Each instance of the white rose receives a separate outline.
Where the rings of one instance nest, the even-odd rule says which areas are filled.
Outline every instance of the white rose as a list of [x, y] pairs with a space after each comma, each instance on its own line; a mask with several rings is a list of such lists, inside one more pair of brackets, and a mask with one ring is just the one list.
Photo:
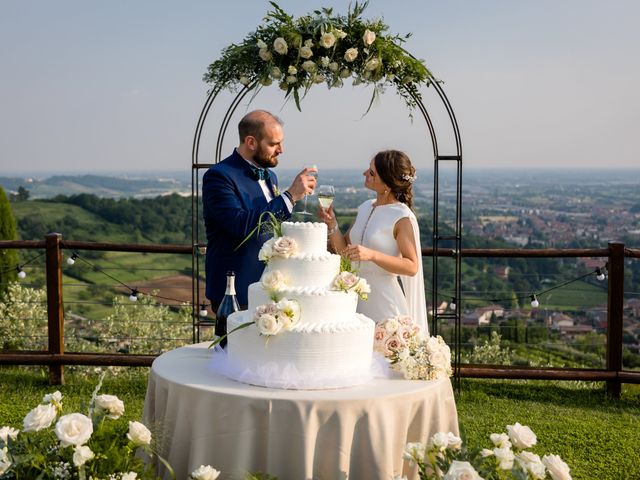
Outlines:
[[328, 32], [321, 35], [320, 40], [319, 42], [322, 47], [326, 48], [330, 48], [334, 45], [336, 41], [336, 38], [332, 33]]
[[344, 57], [344, 59], [348, 62], [352, 62], [357, 58], [358, 54], [358, 49], [356, 48], [350, 48], [345, 52]]
[[482, 479], [470, 463], [461, 461], [454, 460], [451, 465], [444, 477], [444, 480], [482, 480]]
[[276, 291], [281, 290], [286, 287], [287, 282], [285, 277], [283, 273], [279, 270], [274, 270], [272, 271], [265, 271], [262, 277], [261, 282], [264, 289], [268, 291]]
[[60, 441], [62, 446], [65, 447], [72, 445], [84, 445], [89, 439], [93, 432], [93, 425], [91, 419], [84, 415], [79, 413], [74, 413], [62, 416], [56, 424], [54, 430], [57, 437]]
[[288, 46], [286, 42], [283, 37], [279, 37], [274, 40], [273, 47], [275, 51], [279, 54], [284, 55], [288, 52]]
[[288, 327], [292, 326], [297, 323], [300, 317], [300, 307], [298, 302], [286, 299], [282, 299], [276, 304], [276, 308], [284, 315], [288, 318]]
[[538, 455], [527, 451], [524, 451], [517, 454], [516, 458], [520, 466], [524, 471], [529, 473], [533, 479], [544, 479], [546, 473], [544, 464], [543, 464]]
[[261, 315], [257, 318], [255, 322], [260, 334], [268, 336], [272, 335], [276, 335], [280, 331], [281, 327], [277, 320], [276, 315], [266, 313]]
[[347, 33], [341, 30], [337, 29], [333, 31], [335, 32], [335, 34], [338, 38], [343, 39], [347, 36]]
[[373, 58], [366, 62], [365, 69], [371, 71], [375, 70], [380, 66], [380, 62], [378, 58]]
[[344, 79], [349, 77], [351, 75], [351, 71], [349, 69], [345, 68], [340, 71], [340, 77]]
[[245, 76], [241, 76], [238, 81], [239, 81], [239, 83], [246, 86], [247, 85], [250, 83], [250, 79], [249, 78]]
[[350, 272], [346, 271], [342, 271], [335, 278], [333, 283], [333, 287], [342, 290], [349, 290], [355, 287], [359, 279], [360, 278]]
[[516, 422], [515, 425], [508, 425], [507, 430], [512, 443], [517, 449], [529, 448], [537, 443], [537, 438], [533, 431], [527, 426], [524, 426]]
[[273, 255], [273, 244], [275, 243], [275, 239], [271, 238], [264, 243], [259, 251], [258, 257], [260, 261], [268, 262]]
[[314, 46], [313, 40], [312, 39], [308, 39], [304, 41], [304, 46], [305, 46], [310, 48]]
[[7, 451], [6, 447], [2, 449], [0, 449], [0, 475], [2, 475], [11, 467], [12, 463], [7, 454]]
[[216, 480], [220, 474], [220, 472], [209, 465], [202, 465], [199, 467], [190, 474], [190, 478], [193, 480]]
[[271, 77], [275, 79], [279, 79], [282, 77], [282, 73], [280, 69], [277, 67], [273, 67], [271, 70]]
[[364, 34], [363, 36], [363, 40], [364, 44], [368, 46], [372, 44], [375, 40], [377, 35], [373, 32], [367, 29]]
[[568, 465], [557, 455], [546, 455], [542, 457], [542, 462], [547, 469], [552, 479], [553, 480], [572, 480], [572, 477], [570, 475], [570, 469]]
[[494, 433], [490, 435], [490, 439], [496, 447], [501, 448], [510, 448], [512, 445], [507, 434], [503, 433], [499, 434]]
[[308, 59], [312, 57], [313, 55], [312, 49], [307, 46], [304, 46], [299, 49], [299, 54], [301, 58]]
[[448, 434], [444, 432], [439, 432], [433, 435], [430, 442], [431, 446], [441, 451], [443, 451], [447, 448], [448, 444]]
[[339, 67], [338, 63], [334, 61], [334, 62], [329, 63], [328, 67], [330, 71], [334, 72], [338, 71]]
[[296, 241], [290, 237], [284, 236], [276, 239], [273, 245], [274, 254], [287, 258], [297, 253], [298, 247]]
[[137, 446], [146, 445], [150, 445], [152, 436], [151, 433], [145, 425], [139, 422], [135, 421], [129, 421], [129, 430], [127, 434], [127, 438]]
[[460, 449], [462, 445], [462, 439], [451, 432], [450, 431], [447, 435], [447, 437], [448, 443], [447, 448], [452, 449]]
[[480, 455], [484, 458], [491, 456], [495, 455], [494, 454], [493, 450], [483, 448], [480, 453]]
[[364, 278], [359, 278], [358, 281], [355, 286], [354, 289], [357, 293], [361, 295], [365, 295], [371, 292], [370, 286]]
[[105, 412], [106, 412], [108, 418], [113, 419], [118, 419], [123, 415], [125, 410], [123, 401], [116, 396], [112, 395], [98, 395], [95, 400], [95, 404], [97, 408]]
[[297, 83], [297, 77], [292, 75], [293, 76], [287, 76], [286, 81], [287, 84], [292, 85], [296, 83]]
[[270, 61], [272, 59], [272, 55], [270, 51], [268, 49], [264, 48], [263, 48], [259, 50], [259, 56], [262, 60], [266, 61]]
[[43, 398], [42, 403], [50, 403], [55, 402], [60, 403], [62, 399], [62, 395], [61, 392], [57, 391], [51, 394], [46, 394]]
[[319, 74], [314, 74], [312, 81], [317, 84], [323, 83], [325, 79], [325, 78], [323, 75]]
[[288, 68], [287, 73], [291, 75], [296, 75], [298, 71], [296, 67], [292, 65], [291, 64]]
[[257, 45], [259, 49], [266, 49], [267, 47], [267, 45], [263, 40], [259, 39], [257, 41]]
[[265, 78], [260, 79], [260, 83], [264, 86], [268, 86], [272, 84], [272, 79], [268, 77], [263, 77]]
[[330, 58], [325, 56], [324, 56], [320, 58], [320, 65], [325, 68], [328, 67], [328, 66], [330, 62]]
[[16, 429], [8, 426], [3, 426], [5, 427], [0, 428], [0, 440], [2, 440], [5, 445], [7, 444], [9, 439], [14, 440], [17, 438], [19, 432], [20, 431]]
[[503, 470], [511, 470], [513, 466], [515, 458], [513, 451], [510, 448], [507, 447], [503, 448], [495, 448], [493, 451], [496, 457], [499, 462], [499, 468]]
[[78, 467], [84, 465], [88, 461], [94, 458], [94, 454], [90, 448], [86, 446], [75, 446], [73, 456], [73, 461], [74, 465]]
[[123, 473], [121, 477], [120, 476], [120, 480], [136, 480], [137, 478], [137, 473], [135, 472], [126, 472], [128, 473]]
[[384, 323], [384, 327], [387, 332], [391, 334], [395, 333], [398, 329], [400, 325], [396, 318], [390, 318]]
[[23, 424], [23, 431], [27, 432], [32, 431], [38, 431], [49, 427], [55, 419], [57, 415], [57, 411], [55, 406], [51, 404], [42, 404], [33, 409], [24, 417]]
[[271, 302], [272, 303], [263, 304], [256, 307], [255, 312], [255, 317], [256, 319], [260, 316], [264, 314], [270, 314], [275, 316], [276, 315], [278, 310], [275, 303]]
[[409, 460], [413, 460], [415, 459], [419, 460], [423, 460], [425, 455], [426, 448], [424, 444], [419, 442], [413, 443], [407, 443], [404, 450], [403, 455], [403, 459]]
[[310, 60], [306, 60], [308, 61], [303, 62], [302, 67], [304, 70], [310, 73], [314, 72], [317, 68], [317, 67], [316, 63]]

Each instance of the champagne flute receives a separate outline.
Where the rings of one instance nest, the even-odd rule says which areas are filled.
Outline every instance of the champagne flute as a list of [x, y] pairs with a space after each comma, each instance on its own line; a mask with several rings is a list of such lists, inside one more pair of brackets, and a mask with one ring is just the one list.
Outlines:
[[[311, 213], [307, 211], [307, 199], [308, 195], [305, 195], [304, 200], [303, 210], [298, 212], [299, 214], [304, 215], [312, 215]], [[317, 167], [315, 164], [308, 168], [312, 168], [316, 170], [316, 171], [311, 171], [306, 175], [308, 176], [317, 178], [318, 174], [317, 175]]]
[[318, 189], [317, 193], [318, 197], [318, 201], [322, 209], [326, 210], [331, 206], [334, 200], [335, 196], [335, 188], [331, 185], [321, 185]]

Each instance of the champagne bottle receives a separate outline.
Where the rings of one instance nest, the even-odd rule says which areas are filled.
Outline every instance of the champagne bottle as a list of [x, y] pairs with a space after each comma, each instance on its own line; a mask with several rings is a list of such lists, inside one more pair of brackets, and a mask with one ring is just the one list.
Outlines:
[[[227, 271], [227, 282], [225, 295], [216, 312], [215, 334], [218, 338], [227, 334], [227, 319], [229, 315], [239, 310], [239, 305], [236, 297], [235, 286], [235, 273], [232, 271]], [[224, 348], [228, 342], [226, 338], [220, 342], [220, 346]]]

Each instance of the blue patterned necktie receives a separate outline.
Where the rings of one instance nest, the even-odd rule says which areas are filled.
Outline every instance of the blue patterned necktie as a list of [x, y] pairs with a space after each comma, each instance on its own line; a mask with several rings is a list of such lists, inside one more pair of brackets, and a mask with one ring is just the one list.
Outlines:
[[270, 173], [268, 170], [261, 168], [252, 167], [252, 175], [255, 180], [268, 180], [270, 177]]

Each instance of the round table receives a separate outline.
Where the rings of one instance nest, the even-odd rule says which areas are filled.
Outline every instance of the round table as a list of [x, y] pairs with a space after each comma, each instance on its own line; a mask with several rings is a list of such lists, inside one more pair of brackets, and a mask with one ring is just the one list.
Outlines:
[[219, 479], [244, 479], [247, 473], [260, 471], [278, 476], [279, 480], [345, 479], [390, 480], [397, 475], [404, 474], [417, 479], [415, 468], [403, 463], [402, 454], [407, 442], [425, 441], [438, 430], [458, 434], [457, 412], [451, 384], [448, 378], [432, 381], [412, 381], [400, 379], [377, 378], [365, 385], [332, 390], [278, 390], [244, 384], [214, 373], [212, 365], [212, 353], [206, 342], [176, 349], [160, 355], [153, 363], [148, 383], [144, 409], [144, 422], [155, 434], [162, 454], [174, 468], [178, 479], [186, 479], [189, 473], [201, 465], [210, 465], [223, 472]]

